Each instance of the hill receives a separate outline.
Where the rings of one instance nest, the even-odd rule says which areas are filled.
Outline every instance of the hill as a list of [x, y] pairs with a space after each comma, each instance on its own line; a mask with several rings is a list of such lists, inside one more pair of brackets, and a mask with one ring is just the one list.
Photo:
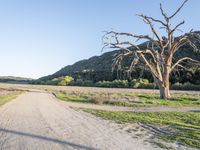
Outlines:
[[21, 77], [9, 76], [0, 76], [0, 82], [13, 83], [28, 83], [34, 79]]
[[[94, 82], [105, 80], [109, 80], [107, 81], [113, 80], [117, 78], [126, 78], [122, 71], [121, 76], [118, 76], [116, 72], [112, 73], [111, 70], [111, 65], [113, 61], [113, 59], [118, 52], [118, 50], [114, 50], [116, 51], [107, 52], [103, 54], [100, 56], [95, 56], [88, 59], [79, 61], [72, 65], [69, 65], [63, 68], [51, 75], [40, 78], [39, 80], [44, 81], [46, 81], [63, 76], [69, 75], [75, 77], [73, 78], [78, 79], [80, 78], [84, 80], [91, 80]], [[179, 70], [178, 74], [179, 74], [180, 77], [185, 79], [181, 79], [177, 81], [179, 82], [186, 82], [187, 80], [192, 82], [196, 82], [196, 81], [191, 81], [191, 76], [195, 76], [194, 78], [196, 79], [199, 72], [199, 68], [197, 67], [192, 67], [192, 71], [190, 68], [189, 74], [189, 76], [187, 71]], [[200, 53], [198, 52], [193, 52], [189, 46], [185, 44], [182, 48], [185, 50], [180, 52], [182, 53], [177, 53], [174, 58], [177, 58], [187, 56], [191, 56], [191, 54], [194, 59], [200, 60]], [[147, 78], [152, 81], [151, 75], [146, 71], [141, 70], [139, 65], [134, 72], [133, 72], [131, 77], [136, 78], [140, 77]], [[145, 47], [147, 42], [139, 45], [141, 47]], [[200, 49], [200, 44], [196, 46]], [[173, 74], [174, 77], [178, 75], [176, 74], [177, 73]], [[196, 31], [197, 32], [200, 36], [200, 31]], [[197, 43], [194, 39], [190, 39], [192, 40], [196, 43]], [[173, 82], [173, 78], [172, 76], [172, 80]]]
[[115, 55], [117, 51], [113, 51], [111, 52], [107, 52], [103, 54], [100, 56], [95, 56], [90, 58], [86, 60], [82, 60], [77, 62], [72, 65], [69, 65], [65, 67], [51, 75], [40, 78], [40, 80], [48, 80], [62, 76], [69, 75], [74, 75], [72, 76], [80, 75], [89, 74], [87, 73], [93, 74], [99, 72], [100, 74], [100, 72], [105, 74], [108, 73], [108, 77], [110, 73], [111, 75], [111, 69], [112, 59], [114, 55]]

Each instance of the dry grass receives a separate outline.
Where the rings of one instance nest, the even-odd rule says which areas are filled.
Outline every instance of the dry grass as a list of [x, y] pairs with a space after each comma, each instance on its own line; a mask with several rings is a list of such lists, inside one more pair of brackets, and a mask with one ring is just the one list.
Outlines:
[[200, 96], [200, 92], [194, 91], [171, 91], [172, 94], [174, 98], [174, 100], [168, 101], [159, 99], [159, 91], [157, 90], [138, 89], [134, 89], [106, 88], [88, 87], [66, 86], [56, 86], [40, 85], [6, 84], [0, 84], [0, 87], [8, 89], [18, 89], [22, 90], [33, 89], [44, 90], [57, 94], [61, 93], [66, 95], [62, 95], [59, 97], [63, 98], [67, 96], [67, 100], [71, 99], [75, 102], [74, 96], [75, 97], [79, 99], [80, 101], [98, 104], [105, 104], [123, 106], [131, 106], [129, 107], [138, 106], [192, 106], [199, 106]]
[[10, 101], [11, 100], [16, 98], [17, 96], [18, 95], [22, 93], [22, 91], [7, 89], [8, 90], [4, 89], [0, 89], [0, 105], [2, 105]]
[[0, 88], [0, 97], [8, 95], [12, 93], [12, 91], [2, 90]]
[[[37, 85], [19, 84], [8, 84], [0, 83], [0, 87], [6, 88], [19, 89], [33, 89], [44, 90], [52, 92], [52, 91], [56, 92], [63, 91], [67, 93], [76, 93], [93, 94], [105, 94], [103, 95], [110, 94], [119, 94], [132, 93], [136, 93], [157, 94], [159, 93], [159, 91], [155, 89], [134, 89], [116, 88], [107, 88], [91, 87], [87, 87], [69, 86], [57, 86], [41, 85]], [[170, 92], [173, 94], [175, 93], [186, 94], [199, 95], [200, 97], [200, 92], [198, 91], [174, 91], [176, 90]]]

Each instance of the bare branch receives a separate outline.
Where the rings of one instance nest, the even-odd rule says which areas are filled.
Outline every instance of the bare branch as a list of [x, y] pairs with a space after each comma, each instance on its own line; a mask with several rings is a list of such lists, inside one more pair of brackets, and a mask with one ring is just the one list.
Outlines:
[[[114, 70], [116, 66], [119, 67], [120, 63], [123, 61], [124, 57], [131, 55], [133, 52], [130, 51], [130, 52], [121, 53], [116, 56], [113, 61], [112, 66], [112, 72]], [[123, 50], [124, 50], [122, 46], [121, 48]]]
[[155, 22], [157, 22], [161, 24], [166, 27], [168, 25], [166, 24], [162, 21], [158, 19], [154, 19], [153, 17], [146, 16], [147, 18]]
[[180, 45], [184, 45], [182, 44], [185, 43], [188, 38], [188, 34], [186, 34], [184, 35], [179, 38], [174, 42], [173, 43], [171, 49], [172, 54], [174, 54], [178, 49], [179, 51], [178, 47], [179, 49]]
[[136, 44], [126, 41], [124, 42], [119, 42], [115, 44], [118, 45], [129, 45], [136, 48], [136, 50], [140, 50], [140, 49]]
[[101, 50], [102, 53], [104, 49], [109, 46], [109, 44], [105, 44], [104, 42], [104, 45]]
[[147, 49], [144, 51], [137, 51], [137, 52], [145, 54], [150, 54], [153, 59], [153, 60], [156, 65], [157, 61], [156, 58], [151, 50]]
[[187, 70], [189, 69], [183, 66], [184, 65], [177, 64], [177, 66], [182, 68], [186, 70]]
[[161, 50], [163, 47], [162, 40], [157, 31], [154, 27], [151, 21], [150, 22], [150, 18], [149, 20], [148, 17], [142, 14], [141, 15], [137, 15], [143, 18], [146, 23], [150, 26], [151, 30], [158, 40], [160, 45]]
[[169, 21], [167, 20], [169, 20], [167, 15], [164, 11], [162, 5], [162, 3], [160, 3], [160, 7], [161, 13], [167, 22]]
[[179, 27], [185, 23], [185, 21], [180, 22], [178, 25], [177, 24], [175, 28], [171, 30], [170, 34], [171, 34], [179, 28], [177, 27]]
[[139, 59], [139, 56], [138, 58], [137, 53], [135, 53], [135, 57], [132, 61], [129, 68], [128, 72], [130, 73], [133, 69], [133, 65], [134, 66], [138, 63]]
[[115, 48], [125, 51], [132, 53], [131, 52], [128, 48], [125, 48], [121, 46], [114, 44], [111, 43], [110, 46], [111, 44], [110, 48]]
[[146, 65], [148, 65], [146, 66], [150, 69], [149, 70], [152, 74], [154, 76], [159, 80], [162, 81], [162, 79], [160, 78], [162, 78], [158, 73], [156, 69], [157, 68], [155, 68], [151, 65], [147, 59], [141, 51], [140, 51], [136, 53], [138, 54], [138, 55], [144, 63]]
[[196, 45], [188, 38], [187, 40], [188, 44], [192, 47], [194, 51], [198, 51], [198, 49]]
[[118, 32], [112, 31], [108, 34], [110, 34], [123, 35], [132, 37], [138, 39], [144, 39], [152, 41], [154, 41], [152, 38], [147, 35], [137, 35], [125, 32]]
[[173, 15], [170, 16], [169, 19], [173, 18], [182, 8], [187, 2], [189, 0], [185, 0], [182, 4]]
[[179, 59], [171, 68], [170, 72], [173, 71], [174, 68], [182, 62], [186, 60], [188, 60], [196, 63], [200, 63], [200, 61], [195, 60], [189, 57], [186, 57]]
[[[148, 35], [137, 35], [125, 32], [119, 32], [112, 31], [108, 32], [106, 32], [106, 33], [103, 37], [103, 39], [109, 40], [107, 39], [110, 39], [106, 36], [112, 35], [113, 39], [114, 37], [116, 41], [116, 45], [118, 41], [119, 42], [117, 38], [117, 37], [121, 35], [124, 36], [128, 36], [138, 39], [136, 40], [144, 39], [150, 41], [156, 45], [157, 46], [161, 48], [159, 43]], [[133, 43], [129, 43], [129, 45], [133, 46], [138, 49], [138, 46], [137, 45]], [[107, 42], [106, 44], [108, 44]]]
[[195, 36], [199, 36], [193, 32], [190, 32], [182, 36], [174, 42], [174, 43], [171, 50], [172, 50], [173, 54], [179, 50], [182, 50], [179, 48], [187, 44], [193, 48], [193, 50], [197, 51], [199, 50], [195, 43], [192, 43], [194, 42], [190, 40], [190, 37], [194, 37], [197, 42], [198, 41], [200, 44], [200, 37], [196, 37], [196, 39]]

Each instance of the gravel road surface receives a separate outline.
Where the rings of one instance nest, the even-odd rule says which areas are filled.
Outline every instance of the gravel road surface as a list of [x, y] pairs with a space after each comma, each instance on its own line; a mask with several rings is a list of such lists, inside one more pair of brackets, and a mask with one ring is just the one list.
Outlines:
[[141, 150], [145, 149], [150, 150], [155, 148], [154, 146], [144, 140], [144, 138], [134, 138], [126, 131], [119, 125], [113, 122], [101, 119], [81, 111], [77, 111], [65, 106], [60, 102], [56, 100], [53, 95], [41, 91], [33, 90], [32, 92], [28, 92], [19, 96], [14, 100], [0, 107], [0, 149], [5, 150], [48, 150], [56, 150], [65, 149], [69, 150], [73, 149], [94, 150], [98, 149], [107, 150]]

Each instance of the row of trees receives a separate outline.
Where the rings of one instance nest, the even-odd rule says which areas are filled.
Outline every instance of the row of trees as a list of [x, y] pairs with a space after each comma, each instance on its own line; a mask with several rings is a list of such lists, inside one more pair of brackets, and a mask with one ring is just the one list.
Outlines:
[[[72, 77], [76, 83], [76, 85], [81, 85], [79, 86], [86, 84], [90, 82], [95, 83], [100, 81], [104, 81], [123, 80], [131, 80], [141, 78], [148, 79], [150, 83], [151, 82], [154, 82], [152, 75], [146, 70], [144, 70], [140, 68], [135, 68], [135, 69], [128, 77], [127, 74], [122, 70], [123, 71], [118, 71], [118, 76], [116, 71], [112, 73], [111, 71], [103, 71], [83, 72], [78, 72], [67, 75]], [[170, 82], [171, 84], [180, 83], [185, 84], [183, 83], [189, 82], [193, 84], [200, 84], [200, 77], [199, 79], [200, 73], [200, 67], [192, 67], [191, 65], [190, 70], [188, 70], [180, 69], [174, 72], [170, 75]], [[56, 85], [58, 81], [58, 78], [60, 81], [63, 77], [60, 78], [61, 77], [54, 77], [53, 79], [49, 78], [45, 80], [42, 79], [31, 82], [33, 83], [42, 84], [47, 84], [45, 83]], [[55, 80], [54, 82], [51, 80]]]
[[64, 86], [71, 85], [71, 84], [74, 80], [74, 78], [70, 76], [65, 76], [61, 77], [55, 78], [51, 80], [42, 81], [44, 80], [34, 80], [29, 83], [33, 84], [37, 84], [52, 85], [57, 85]]
[[[32, 84], [39, 84], [50, 85], [69, 86], [82, 86], [99, 87], [118, 88], [133, 88], [152, 89], [158, 89], [158, 86], [154, 83], [148, 81], [150, 80], [141, 78], [130, 80], [118, 80], [116, 79], [112, 81], [106, 81], [106, 80], [95, 82], [92, 80], [74, 79], [73, 77], [69, 76], [65, 76], [63, 77], [55, 78], [51, 80], [44, 81], [40, 80], [32, 81]], [[191, 84], [190, 82], [180, 83], [178, 82], [174, 84], [170, 84], [171, 89], [178, 90], [195, 90], [199, 91], [200, 89], [200, 85]]]

